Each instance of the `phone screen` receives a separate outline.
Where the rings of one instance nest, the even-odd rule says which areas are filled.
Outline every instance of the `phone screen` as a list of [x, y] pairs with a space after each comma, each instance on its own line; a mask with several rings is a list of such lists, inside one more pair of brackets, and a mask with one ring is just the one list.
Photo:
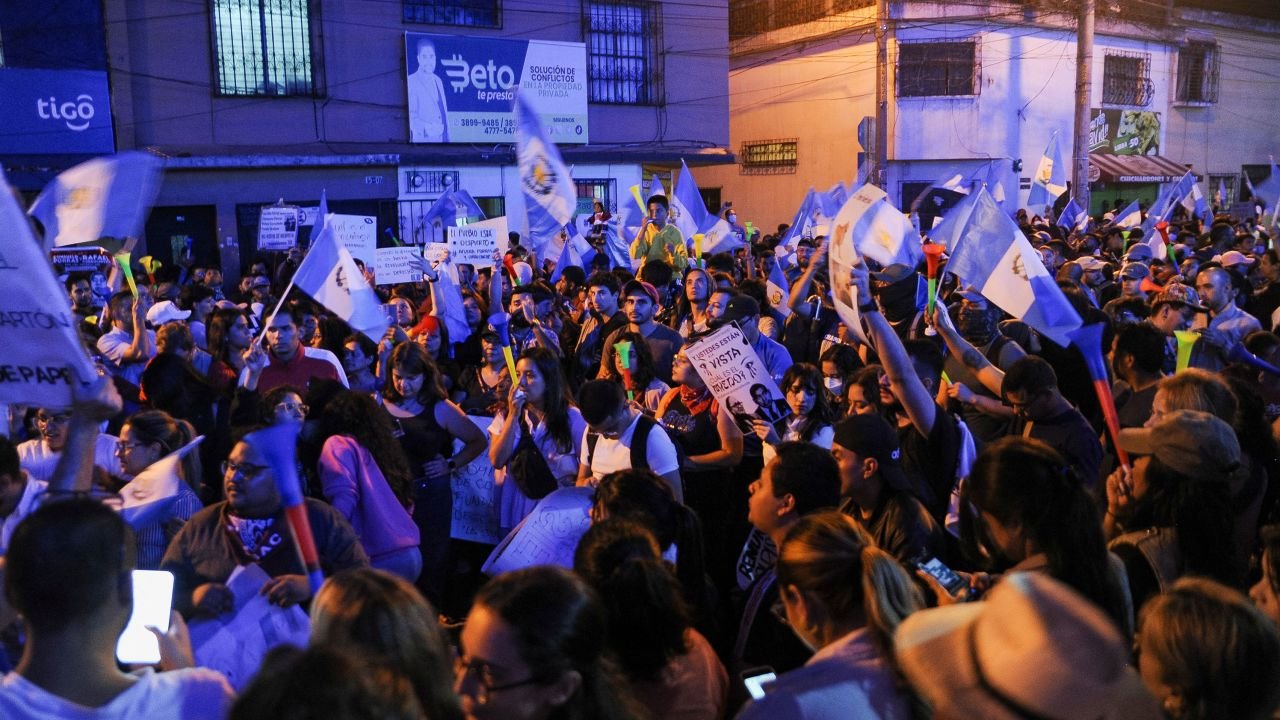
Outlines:
[[939, 581], [949, 593], [954, 595], [967, 586], [966, 581], [935, 557], [924, 562], [918, 563], [918, 567]]
[[742, 680], [748, 692], [753, 699], [760, 699], [764, 697], [765, 693], [764, 686], [776, 679], [776, 674], [772, 669], [767, 667], [746, 671], [743, 675]]
[[151, 626], [167, 632], [169, 626], [173, 595], [174, 577], [172, 573], [165, 571], [133, 570], [132, 575], [133, 610], [125, 629], [118, 640], [116, 654], [118, 661], [128, 664], [154, 664], [160, 662], [160, 652], [157, 639], [146, 627]]

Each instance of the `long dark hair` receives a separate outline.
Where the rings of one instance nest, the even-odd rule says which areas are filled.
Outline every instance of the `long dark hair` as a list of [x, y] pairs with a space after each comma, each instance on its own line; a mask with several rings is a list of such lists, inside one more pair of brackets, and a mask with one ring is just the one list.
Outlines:
[[396, 346], [392, 352], [388, 364], [388, 373], [383, 389], [383, 396], [393, 402], [400, 402], [405, 399], [395, 387], [391, 371], [398, 368], [407, 374], [422, 374], [423, 383], [416, 399], [425, 407], [432, 407], [434, 403], [448, 398], [442, 379], [442, 374], [437, 365], [423, 347], [415, 342], [405, 341]]
[[228, 350], [227, 339], [231, 329], [236, 320], [245, 316], [243, 311], [233, 308], [222, 308], [216, 310], [210, 315], [206, 331], [206, 343], [207, 351], [217, 360], [228, 362]]
[[786, 394], [792, 385], [799, 382], [814, 395], [814, 405], [799, 428], [800, 439], [806, 442], [810, 441], [813, 435], [824, 426], [832, 426], [837, 419], [829, 401], [820, 369], [815, 365], [808, 363], [796, 363], [786, 370], [779, 388]]
[[548, 683], [555, 682], [567, 672], [576, 671], [583, 681], [573, 695], [551, 713], [550, 720], [634, 720], [642, 714], [622, 683], [605, 645], [607, 621], [600, 600], [586, 582], [569, 571], [555, 566], [543, 565], [501, 574], [488, 582], [477, 595], [475, 604], [495, 613], [510, 629], [514, 637], [514, 649], [534, 674], [534, 679]]
[[614, 345], [622, 341], [631, 341], [637, 365], [630, 370], [635, 386], [634, 390], [641, 394], [655, 378], [655, 362], [651, 350], [642, 334], [628, 330], [624, 330], [615, 336], [615, 343], [603, 348], [601, 367], [605, 379], [622, 382], [624, 378], [616, 368], [617, 351]]
[[985, 511], [1005, 525], [1019, 524], [1026, 538], [1047, 558], [1049, 575], [1070, 586], [1109, 614], [1119, 627], [1128, 632], [1131, 623], [1119, 584], [1111, 568], [1098, 510], [1083, 485], [1058, 452], [1043, 442], [1020, 437], [1004, 437], [988, 445], [977, 459], [963, 490], [963, 497], [978, 510]]
[[522, 352], [519, 359], [532, 362], [542, 377], [544, 385], [544, 390], [541, 404], [548, 433], [561, 453], [574, 452], [575, 440], [572, 436], [569, 411], [572, 401], [560, 360], [551, 350], [537, 346], [528, 348]]
[[692, 267], [686, 271], [681, 280], [679, 293], [676, 302], [675, 318], [677, 326], [692, 315], [692, 304], [688, 299], [685, 285], [690, 275], [696, 272], [702, 274], [707, 280], [707, 298], [704, 302], [709, 301], [710, 295], [714, 292], [716, 287], [715, 280], [708, 271], [700, 268]]
[[412, 477], [407, 459], [401, 446], [394, 436], [390, 418], [368, 394], [343, 389], [330, 401], [320, 415], [320, 431], [317, 443], [336, 435], [350, 436], [369, 452], [397, 498], [405, 507], [409, 504], [412, 492]]
[[637, 680], [655, 680], [671, 660], [688, 652], [685, 634], [691, 625], [679, 583], [663, 560], [656, 540], [651, 532], [640, 523], [623, 518], [611, 518], [591, 526], [580, 540], [574, 556], [574, 569], [601, 595], [608, 618], [608, 642], [626, 675]]
[[[130, 427], [135, 441], [142, 444], [157, 444], [160, 448], [162, 457], [170, 454], [194, 440], [197, 435], [192, 423], [174, 417], [162, 410], [144, 410], [129, 417], [124, 424]], [[180, 476], [191, 488], [198, 489], [202, 481], [202, 475], [198, 452], [188, 452], [182, 459], [180, 466]]]
[[1139, 500], [1132, 519], [1125, 527], [1130, 530], [1155, 527], [1176, 528], [1177, 542], [1186, 574], [1204, 575], [1234, 587], [1239, 587], [1241, 570], [1235, 560], [1234, 525], [1229, 481], [1230, 477], [1189, 477], [1151, 456], [1145, 471], [1147, 491]]

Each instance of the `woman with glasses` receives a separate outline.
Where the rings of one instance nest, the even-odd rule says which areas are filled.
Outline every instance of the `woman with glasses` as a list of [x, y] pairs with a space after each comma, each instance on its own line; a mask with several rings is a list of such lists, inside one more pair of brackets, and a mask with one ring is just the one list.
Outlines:
[[318, 441], [323, 442], [317, 468], [325, 499], [352, 524], [374, 568], [385, 570], [413, 582], [421, 571], [420, 533], [407, 509], [412, 501], [412, 477], [401, 447], [394, 438], [390, 420], [369, 395], [345, 389], [332, 399], [321, 416]]
[[[157, 465], [158, 461], [194, 440], [195, 432], [189, 423], [175, 419], [162, 411], [152, 410], [136, 413], [125, 422], [120, 433], [117, 452], [122, 471], [119, 485], [110, 489], [121, 491], [126, 497], [135, 490], [144, 497], [166, 486], [175, 488], [176, 492], [167, 511], [153, 521], [134, 528], [137, 539], [137, 569], [158, 569], [168, 543], [178, 532], [189, 518], [204, 506], [192, 487], [200, 487], [201, 468], [196, 451], [188, 452], [177, 466]], [[155, 467], [143, 477], [144, 471]]]
[[605, 645], [607, 620], [598, 598], [586, 583], [568, 571], [554, 566], [539, 566], [503, 574], [490, 581], [478, 594], [461, 633], [459, 655], [455, 663], [454, 685], [467, 720], [636, 720], [644, 714], [626, 690]]
[[869, 535], [850, 517], [838, 512], [822, 512], [801, 517], [783, 538], [777, 564], [777, 584], [786, 622], [799, 639], [816, 652], [803, 666], [780, 676], [763, 697], [750, 703], [738, 717], [744, 720], [768, 719], [912, 718], [913, 698], [896, 679], [892, 651], [894, 630], [908, 615], [925, 607], [919, 591], [896, 560], [875, 546]]
[[310, 409], [303, 399], [300, 391], [292, 385], [283, 385], [273, 389], [262, 397], [259, 407], [261, 416], [260, 422], [267, 425], [276, 425], [288, 423], [294, 423], [300, 425], [306, 421]]
[[[452, 516], [451, 476], [454, 470], [469, 463], [486, 449], [486, 435], [450, 400], [442, 383], [442, 372], [420, 344], [404, 341], [392, 351], [388, 362], [389, 372], [383, 390], [383, 409], [392, 421], [392, 430], [407, 458], [413, 483], [412, 498], [413, 518], [420, 531], [423, 568], [418, 580], [418, 587], [434, 605], [440, 606], [451, 567], [450, 531]], [[452, 447], [455, 439], [464, 444], [455, 455]]]
[[763, 455], [766, 466], [775, 455], [774, 446], [785, 441], [796, 441], [807, 442], [829, 449], [834, 435], [833, 425], [836, 418], [829, 402], [821, 371], [811, 363], [798, 363], [787, 369], [780, 385], [792, 414], [786, 421], [785, 430], [780, 436], [776, 425], [759, 418], [754, 421], [755, 434], [764, 442]]

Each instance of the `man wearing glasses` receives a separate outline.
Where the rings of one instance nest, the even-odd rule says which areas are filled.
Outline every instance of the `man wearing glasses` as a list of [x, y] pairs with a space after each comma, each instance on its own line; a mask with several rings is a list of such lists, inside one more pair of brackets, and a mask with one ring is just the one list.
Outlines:
[[[35, 416], [36, 428], [41, 437], [20, 443], [16, 448], [22, 469], [33, 479], [47, 482], [51, 477], [67, 443], [69, 422], [71, 415], [70, 411], [40, 408]], [[118, 476], [122, 472], [116, 455], [117, 437], [99, 432], [94, 442], [94, 467], [107, 474]]]
[[[226, 584], [237, 566], [256, 562], [271, 578], [260, 591], [273, 603], [285, 607], [307, 601], [311, 594], [301, 557], [283, 515], [284, 507], [273, 471], [251, 439], [245, 438], [236, 443], [223, 466], [224, 500], [198, 511], [171, 542], [160, 567], [175, 574], [174, 606], [186, 615], [216, 616], [234, 610], [233, 595]], [[326, 576], [345, 569], [368, 566], [368, 559], [351, 525], [329, 505], [307, 497], [305, 503], [322, 570]]]

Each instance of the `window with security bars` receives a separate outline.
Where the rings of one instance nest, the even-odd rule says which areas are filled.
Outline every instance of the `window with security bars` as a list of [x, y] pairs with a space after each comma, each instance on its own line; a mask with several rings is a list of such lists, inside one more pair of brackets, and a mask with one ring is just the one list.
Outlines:
[[739, 159], [742, 174], [790, 174], [795, 172], [798, 164], [797, 139], [775, 140], [744, 142], [741, 147]]
[[303, 96], [316, 94], [309, 4], [308, 0], [212, 0], [212, 19], [219, 94], [239, 96]]
[[470, 27], [501, 28], [501, 0], [402, 0], [403, 20], [407, 23], [431, 24]]
[[593, 103], [656, 105], [661, 103], [661, 66], [658, 50], [662, 35], [657, 3], [640, 0], [629, 2], [598, 2], [589, 0], [584, 5], [584, 30], [589, 54], [588, 63], [589, 99]]
[[1216, 103], [1218, 98], [1219, 50], [1216, 43], [1202, 42], [1193, 42], [1179, 49], [1176, 94], [1175, 101], [1193, 103]]
[[587, 207], [586, 213], [594, 212], [592, 203], [599, 201], [609, 213], [615, 213], [617, 209], [615, 204], [616, 186], [616, 180], [610, 179], [574, 179], [579, 207]]
[[898, 48], [896, 83], [898, 97], [961, 96], [977, 95], [979, 87], [979, 67], [977, 55], [977, 43], [973, 41], [947, 41], [943, 42], [921, 42], [899, 43]]
[[1148, 53], [1108, 52], [1104, 57], [1104, 65], [1102, 99], [1103, 104], [1147, 107], [1151, 103], [1154, 89], [1150, 76], [1151, 59]]

